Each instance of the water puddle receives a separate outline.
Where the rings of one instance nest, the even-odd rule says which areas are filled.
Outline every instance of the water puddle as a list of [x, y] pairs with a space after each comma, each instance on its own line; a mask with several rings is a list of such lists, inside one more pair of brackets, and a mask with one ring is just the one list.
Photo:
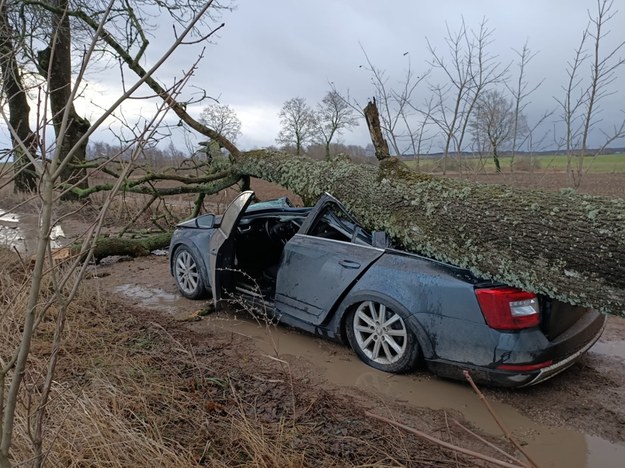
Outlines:
[[595, 344], [588, 352], [599, 354], [610, 357], [615, 357], [621, 360], [625, 360], [625, 340], [617, 340], [615, 341], [608, 341], [604, 342], [600, 341]]
[[[216, 313], [195, 324], [198, 328], [230, 334], [235, 333], [252, 339], [260, 353], [283, 358], [291, 356], [316, 366], [317, 374], [333, 384], [353, 389], [375, 397], [380, 403], [380, 407], [390, 403], [408, 404], [417, 408], [424, 407], [436, 410], [454, 410], [463, 414], [466, 420], [488, 433], [501, 436], [501, 432], [479, 399], [468, 386], [461, 383], [439, 379], [426, 372], [409, 375], [393, 375], [381, 372], [364, 365], [343, 346], [285, 328], [257, 322], [247, 317], [236, 317], [231, 313]], [[511, 406], [494, 401], [490, 401], [499, 417], [541, 467], [621, 467], [625, 458], [625, 446], [617, 444], [572, 430], [546, 426], [533, 421]], [[148, 288], [137, 285], [125, 285], [116, 288], [116, 292], [123, 294], [143, 305], [174, 314], [180, 314], [182, 304], [190, 305], [177, 294], [169, 293], [159, 288]], [[596, 344], [593, 352], [612, 355], [622, 353], [624, 342], [609, 342]]]
[[[37, 215], [33, 214], [20, 214], [8, 212], [0, 212], [0, 245], [10, 248], [14, 248], [23, 253], [30, 254], [34, 253], [37, 237], [37, 232], [39, 224], [39, 219]], [[55, 225], [52, 229], [50, 235], [51, 247], [54, 249], [62, 247], [65, 241], [65, 233], [60, 225]]]
[[114, 289], [115, 292], [122, 294], [128, 298], [133, 300], [137, 303], [153, 309], [168, 313], [174, 313], [176, 310], [176, 302], [180, 302], [180, 296], [169, 293], [159, 288], [147, 288], [136, 285], [127, 284], [119, 286]]

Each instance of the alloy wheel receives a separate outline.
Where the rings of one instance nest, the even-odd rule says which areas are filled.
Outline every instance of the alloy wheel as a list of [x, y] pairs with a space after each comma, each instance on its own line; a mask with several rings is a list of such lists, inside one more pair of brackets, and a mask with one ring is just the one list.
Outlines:
[[360, 304], [354, 313], [353, 328], [355, 340], [362, 353], [373, 362], [384, 365], [392, 364], [398, 361], [405, 355], [408, 342], [408, 333], [405, 323], [401, 316], [383, 304], [372, 301], [365, 301]]

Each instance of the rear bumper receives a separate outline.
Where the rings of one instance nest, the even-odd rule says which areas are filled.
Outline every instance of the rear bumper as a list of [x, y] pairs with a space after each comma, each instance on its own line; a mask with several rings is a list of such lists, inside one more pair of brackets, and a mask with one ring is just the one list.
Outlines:
[[[496, 359], [494, 363], [482, 366], [468, 363], [461, 363], [435, 359], [427, 362], [429, 368], [439, 376], [464, 380], [463, 370], [469, 371], [474, 381], [487, 385], [503, 387], [527, 387], [547, 380], [565, 370], [577, 362], [600, 337], [605, 327], [606, 319], [604, 315], [598, 313], [581, 321], [575, 327], [552, 342], [545, 340], [540, 340], [528, 333], [527, 337], [519, 335], [511, 348], [509, 337], [501, 337], [500, 345], [495, 352]], [[497, 366], [504, 363], [508, 365], [517, 363], [521, 365], [545, 362], [553, 362], [540, 369], [528, 371], [500, 370]], [[506, 356], [506, 360], [502, 360], [502, 356]]]

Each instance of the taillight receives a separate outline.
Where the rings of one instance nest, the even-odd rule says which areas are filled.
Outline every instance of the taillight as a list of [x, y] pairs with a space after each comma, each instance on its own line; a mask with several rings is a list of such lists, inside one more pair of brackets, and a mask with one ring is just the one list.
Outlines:
[[516, 288], [506, 287], [501, 288], [479, 289], [476, 290], [476, 295], [484, 317], [487, 323], [491, 328], [501, 330], [514, 330], [528, 328], [536, 326], [540, 324], [540, 312], [538, 300], [535, 294], [523, 291]]

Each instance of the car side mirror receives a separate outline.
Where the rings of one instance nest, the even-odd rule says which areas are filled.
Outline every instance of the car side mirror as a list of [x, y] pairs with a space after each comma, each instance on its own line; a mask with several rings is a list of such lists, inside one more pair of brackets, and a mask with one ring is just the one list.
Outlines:
[[378, 248], [386, 248], [389, 246], [388, 242], [388, 238], [385, 232], [381, 231], [373, 231], [372, 236], [372, 246]]
[[206, 214], [196, 218], [196, 223], [197, 227], [202, 228], [211, 228], [215, 227], [215, 215], [213, 214]]

